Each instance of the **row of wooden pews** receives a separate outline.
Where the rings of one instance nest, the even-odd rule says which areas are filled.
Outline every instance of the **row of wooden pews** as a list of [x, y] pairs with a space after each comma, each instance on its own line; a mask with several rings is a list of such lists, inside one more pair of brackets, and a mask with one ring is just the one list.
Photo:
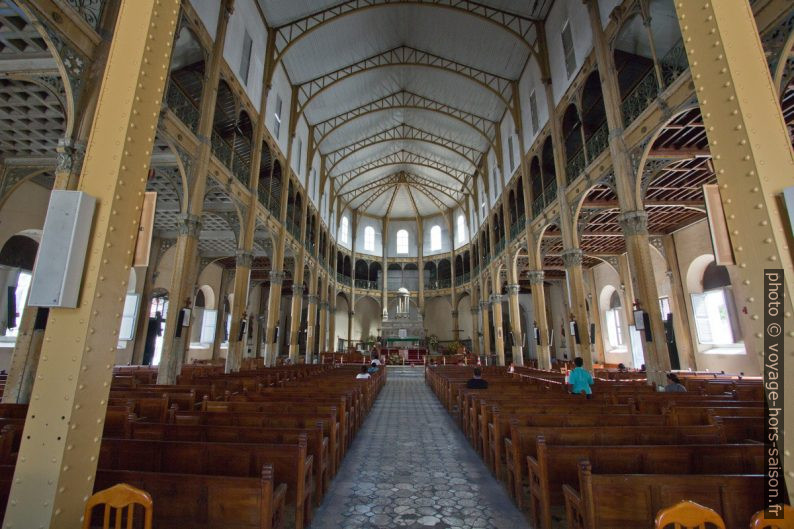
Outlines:
[[[255, 369], [225, 375], [217, 366], [186, 366], [175, 385], [157, 385], [128, 369], [113, 377], [94, 489], [98, 491], [123, 482], [148, 492], [154, 500], [154, 528], [186, 527], [206, 529], [253, 529], [304, 528], [309, 524], [314, 508], [321, 502], [349, 446], [385, 382], [385, 368], [366, 380], [357, 380], [358, 366], [342, 367], [302, 365]], [[0, 405], [0, 500], [4, 510], [26, 414], [25, 405]]]
[[499, 367], [482, 368], [490, 387], [484, 391], [465, 388], [473, 369], [462, 366], [426, 368], [426, 381], [458, 423], [487, 466], [504, 484], [519, 508], [528, 510], [534, 528], [551, 529], [565, 520], [569, 529], [652, 528], [657, 512], [686, 498], [712, 508], [722, 515], [728, 528], [746, 527], [752, 515], [764, 506], [763, 400], [756, 398], [761, 381], [743, 381], [741, 391], [724, 382], [725, 392], [697, 391], [682, 393], [658, 393], [641, 380], [595, 380], [592, 400], [566, 392], [564, 373], [520, 367], [512, 374]]

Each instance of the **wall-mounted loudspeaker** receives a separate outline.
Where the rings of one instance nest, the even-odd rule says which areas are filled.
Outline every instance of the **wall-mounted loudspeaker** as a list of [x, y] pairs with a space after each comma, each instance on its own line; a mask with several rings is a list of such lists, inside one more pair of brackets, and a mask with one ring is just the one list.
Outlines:
[[96, 202], [95, 198], [83, 192], [77, 191], [53, 190], [51, 195], [39, 248], [33, 272], [28, 305], [42, 307], [60, 307], [73, 308], [77, 306], [82, 279], [83, 270]]

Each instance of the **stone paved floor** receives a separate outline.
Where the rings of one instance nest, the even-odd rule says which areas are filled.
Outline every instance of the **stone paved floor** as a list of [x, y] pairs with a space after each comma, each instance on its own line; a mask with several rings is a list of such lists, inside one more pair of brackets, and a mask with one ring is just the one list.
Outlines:
[[389, 371], [389, 380], [357, 436], [312, 523], [311, 529], [363, 528], [456, 529], [484, 528], [495, 529], [524, 529], [529, 527], [502, 487], [491, 475], [453, 421], [424, 382], [422, 368], [416, 368], [405, 374]]

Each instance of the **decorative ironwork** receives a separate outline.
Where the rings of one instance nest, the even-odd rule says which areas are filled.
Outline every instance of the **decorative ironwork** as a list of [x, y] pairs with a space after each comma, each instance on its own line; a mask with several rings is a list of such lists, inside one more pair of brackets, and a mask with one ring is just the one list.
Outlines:
[[250, 183], [250, 165], [242, 160], [239, 156], [234, 156], [232, 163], [232, 172], [239, 181], [246, 187], [248, 187]]
[[359, 289], [370, 290], [379, 290], [379, 286], [377, 281], [373, 281], [360, 279], [356, 279], [354, 285], [355, 283], [355, 288]]
[[572, 156], [568, 161], [566, 167], [566, 173], [567, 181], [569, 184], [579, 176], [584, 170], [586, 163], [584, 149], [582, 149]]
[[523, 214], [511, 225], [510, 233], [511, 241], [517, 238], [521, 234], [524, 229], [526, 224], [526, 220]]
[[544, 190], [543, 196], [544, 200], [544, 209], [552, 204], [556, 201], [557, 197], [557, 186], [556, 181], [551, 181], [547, 187]]
[[689, 65], [683, 40], [679, 40], [667, 53], [660, 61], [663, 81], [664, 85], [668, 87], [683, 73], [689, 69]]
[[195, 134], [197, 131], [198, 124], [200, 117], [200, 113], [198, 109], [190, 99], [172, 79], [168, 86], [165, 99], [166, 106]]
[[635, 86], [622, 102], [621, 107], [624, 119], [624, 124], [627, 128], [658, 96], [658, 85], [654, 69], [651, 68], [648, 72]]
[[586, 151], [589, 157], [590, 163], [609, 147], [609, 131], [607, 122], [605, 121], [586, 141]]
[[230, 167], [232, 155], [232, 150], [228, 143], [224, 140], [216, 130], [213, 130], [211, 137], [211, 148], [213, 155], [227, 167]]
[[94, 29], [98, 31], [104, 4], [103, 0], [66, 0], [68, 4], [80, 14]]
[[470, 278], [471, 276], [469, 272], [468, 272], [461, 275], [456, 278], [456, 285], [459, 286], [463, 285], [470, 282]]
[[505, 247], [506, 242], [505, 239], [501, 239], [495, 243], [495, 255], [497, 255], [501, 254]]
[[343, 284], [347, 286], [351, 286], [351, 278], [342, 274], [337, 272], [336, 276], [337, 278], [337, 282]]

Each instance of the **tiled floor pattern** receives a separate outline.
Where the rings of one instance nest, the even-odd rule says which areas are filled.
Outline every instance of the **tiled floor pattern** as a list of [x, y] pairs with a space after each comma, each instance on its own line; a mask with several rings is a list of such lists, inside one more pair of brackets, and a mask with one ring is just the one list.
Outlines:
[[418, 367], [415, 371], [389, 372], [389, 380], [355, 440], [321, 507], [316, 512], [310, 529], [364, 528], [455, 529], [487, 528], [492, 529], [524, 529], [529, 527], [502, 487], [491, 475], [460, 431], [424, 382], [422, 369]]

